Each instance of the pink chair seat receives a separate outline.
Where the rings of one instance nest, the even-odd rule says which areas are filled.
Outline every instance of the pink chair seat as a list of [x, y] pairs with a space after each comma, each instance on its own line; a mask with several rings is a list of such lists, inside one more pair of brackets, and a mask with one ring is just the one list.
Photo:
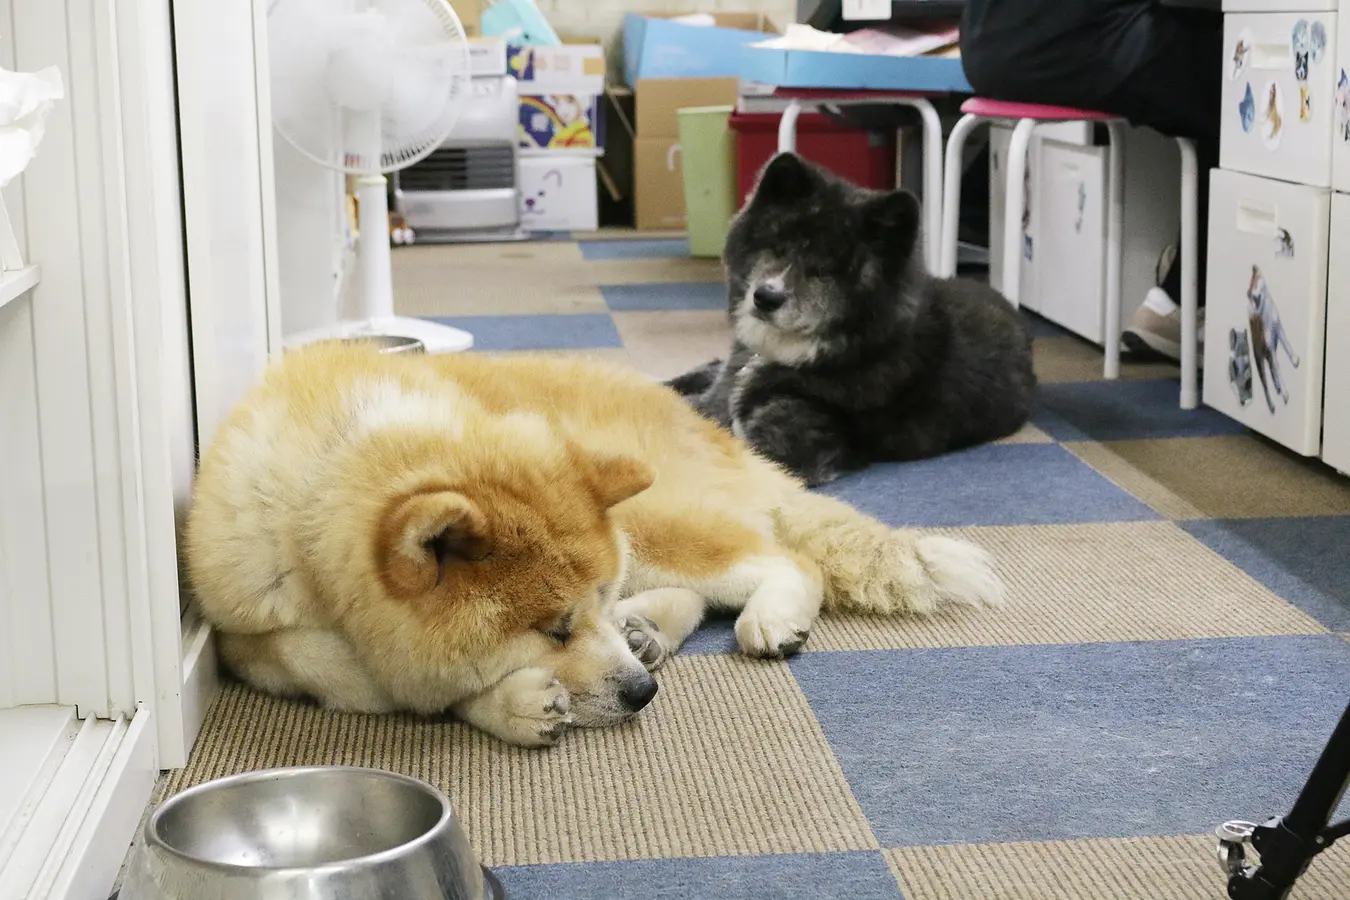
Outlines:
[[961, 112], [989, 118], [1010, 119], [1033, 119], [1045, 121], [1104, 121], [1121, 119], [1121, 116], [1104, 112], [1049, 105], [1000, 101], [977, 97], [972, 97], [961, 104]]

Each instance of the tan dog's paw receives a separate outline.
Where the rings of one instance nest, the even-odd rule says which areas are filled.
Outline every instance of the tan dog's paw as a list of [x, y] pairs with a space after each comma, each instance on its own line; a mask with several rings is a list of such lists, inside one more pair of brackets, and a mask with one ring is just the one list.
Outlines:
[[458, 712], [469, 722], [510, 744], [525, 747], [543, 747], [555, 744], [573, 721], [569, 713], [570, 695], [548, 669], [528, 668], [512, 673], [483, 694], [462, 705]]
[[636, 614], [630, 614], [619, 620], [618, 625], [633, 653], [649, 672], [655, 672], [673, 656], [674, 650], [668, 638], [650, 618]]
[[747, 608], [738, 618], [735, 624], [735, 632], [740, 648], [749, 656], [772, 659], [787, 657], [796, 654], [806, 642], [811, 626], [810, 621], [802, 621], [774, 610]]

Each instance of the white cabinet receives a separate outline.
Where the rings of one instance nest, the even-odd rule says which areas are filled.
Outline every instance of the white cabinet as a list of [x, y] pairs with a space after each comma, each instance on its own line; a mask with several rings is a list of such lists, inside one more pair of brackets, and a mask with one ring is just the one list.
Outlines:
[[1332, 130], [1336, 118], [1337, 36], [1337, 13], [1336, 12], [1268, 12], [1225, 15], [1220, 166], [1226, 169], [1317, 186], [1332, 185]]
[[[990, 129], [989, 282], [995, 289], [1002, 290], [1002, 274], [1004, 235], [1003, 227], [1006, 192], [1006, 160], [1012, 132], [1012, 127], [993, 125]], [[1034, 134], [1027, 150], [1027, 164], [1023, 184], [1024, 206], [1022, 240], [1023, 254], [1020, 269], [1020, 286], [1019, 295], [1021, 306], [1034, 311], [1038, 308], [1035, 280], [1036, 265], [1035, 248], [1037, 238], [1038, 204], [1035, 197], [1040, 151], [1043, 141], [1040, 136]]]
[[1350, 33], [1350, 8], [1347, 13], [1338, 16], [1337, 33], [1337, 52], [1334, 69], [1334, 117], [1332, 138], [1333, 186], [1336, 191], [1350, 192], [1350, 73], [1350, 48]]
[[[1107, 147], [1094, 144], [1086, 123], [1065, 123], [1038, 127], [1028, 149], [1028, 175], [1025, 181], [1028, 214], [1024, 218], [1021, 305], [1098, 344], [1104, 335], [1105, 222]], [[1143, 128], [1126, 128], [1125, 135], [1121, 325], [1125, 327], [1157, 278], [1157, 263], [1165, 247], [1178, 239], [1180, 162], [1175, 141]], [[990, 129], [990, 284], [999, 289], [1002, 283], [1002, 230], [1006, 176], [1003, 166], [1012, 129], [997, 124]]]
[[1331, 254], [1329, 266], [1326, 320], [1326, 356], [1322, 459], [1344, 473], [1350, 473], [1350, 255], [1343, 251], [1350, 246], [1350, 194], [1335, 193], [1331, 200], [1331, 246], [1342, 250]]
[[1330, 192], [1325, 189], [1221, 170], [1212, 174], [1207, 274], [1204, 403], [1304, 456], [1319, 454], [1322, 409]]
[[1104, 323], [1105, 219], [1105, 179], [1107, 147], [1079, 147], [1047, 140], [1041, 148], [1036, 199], [1044, 223], [1036, 246], [1042, 260], [1037, 283], [1037, 312], [1090, 341], [1101, 343]]

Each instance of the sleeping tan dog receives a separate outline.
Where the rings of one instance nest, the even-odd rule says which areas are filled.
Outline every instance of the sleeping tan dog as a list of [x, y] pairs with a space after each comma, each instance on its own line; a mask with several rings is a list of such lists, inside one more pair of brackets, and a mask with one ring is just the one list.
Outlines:
[[734, 629], [742, 650], [757, 657], [782, 657], [802, 646], [822, 606], [878, 613], [926, 613], [947, 602], [978, 606], [998, 602], [1002, 588], [984, 551], [953, 539], [892, 530], [835, 500], [814, 494], [691, 410], [675, 393], [632, 371], [553, 358], [383, 355], [369, 349], [323, 345], [290, 352], [236, 408], [202, 459], [187, 534], [188, 565], [197, 605], [218, 631], [221, 657], [238, 676], [263, 691], [314, 698], [334, 710], [455, 714], [508, 742], [531, 747], [553, 743], [569, 725], [604, 726], [628, 720], [657, 693], [653, 672], [682, 644], [711, 606], [740, 612]]

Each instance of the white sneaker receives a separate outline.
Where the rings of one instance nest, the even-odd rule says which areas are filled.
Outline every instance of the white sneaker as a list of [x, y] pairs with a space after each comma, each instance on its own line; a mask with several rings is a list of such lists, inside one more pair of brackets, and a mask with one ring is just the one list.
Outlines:
[[[1181, 313], [1179, 305], [1159, 286], [1149, 289], [1143, 304], [1138, 308], [1130, 325], [1122, 334], [1122, 344], [1125, 350], [1134, 354], [1162, 356], [1177, 362], [1181, 356]], [[1204, 307], [1197, 310], [1198, 341], [1202, 352], [1204, 328]]]

